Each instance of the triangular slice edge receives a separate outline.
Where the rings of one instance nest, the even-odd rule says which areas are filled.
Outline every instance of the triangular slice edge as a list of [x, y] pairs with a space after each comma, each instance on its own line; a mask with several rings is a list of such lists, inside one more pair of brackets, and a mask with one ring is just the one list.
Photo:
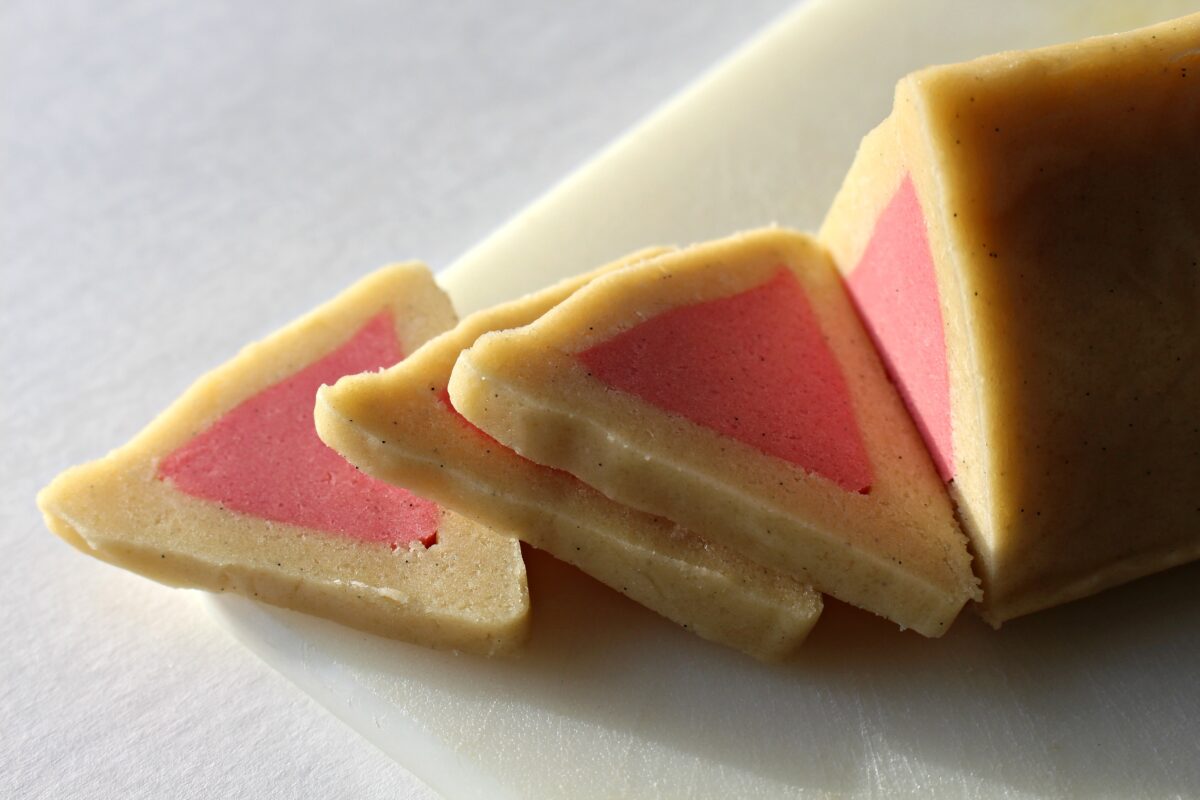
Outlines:
[[390, 482], [413, 487], [427, 496], [500, 529], [510, 530], [697, 634], [764, 659], [784, 658], [802, 643], [823, 608], [820, 595], [808, 587], [664, 520], [617, 504], [563, 472], [533, 464], [469, 424], [449, 404], [445, 390], [458, 354], [485, 333], [528, 324], [598, 276], [655, 256], [662, 251], [644, 251], [588, 274], [570, 279], [535, 294], [472, 315], [397, 366], [381, 373], [350, 376], [319, 392], [316, 415], [320, 436], [366, 472]]
[[412, 495], [361, 475], [318, 441], [310, 417], [316, 386], [345, 370], [384, 366], [455, 322], [450, 304], [422, 265], [398, 265], [375, 272], [336, 298], [205, 375], [133, 440], [100, 460], [66, 470], [37, 497], [50, 529], [83, 552], [170, 585], [237, 592], [266, 602], [314, 614], [375, 633], [427, 645], [489, 653], [511, 650], [523, 640], [528, 628], [528, 592], [518, 543]]
[[[964, 540], [954, 519], [948, 496], [899, 397], [887, 379], [825, 251], [804, 235], [769, 229], [697, 246], [596, 280], [535, 323], [525, 328], [486, 335], [460, 356], [449, 385], [454, 406], [469, 420], [527, 457], [574, 474], [616, 500], [706, 532], [715, 541], [804, 580], [824, 592], [884, 616], [927, 635], [940, 635], [977, 590]], [[725, 407], [723, 425], [702, 419], [704, 410], [683, 414], [600, 379], [589, 368], [586, 354], [659, 319], [759, 291], [774, 284], [785, 289], [795, 284], [808, 300], [820, 335], [810, 340], [817, 349], [828, 347], [838, 368], [831, 374], [820, 357], [812, 368], [824, 375], [809, 402], [849, 399], [849, 417], [835, 410], [811, 414], [812, 436], [841, 442], [850, 456], [838, 464], [801, 463], [782, 457], [770, 438], [797, 435], [789, 428], [753, 430], [761, 421], [732, 419]], [[736, 383], [741, 374], [735, 366], [717, 387], [664, 372], [657, 377], [682, 403], [695, 405], [697, 393], [710, 399], [708, 411], [741, 399], [750, 414], [759, 405], [758, 386]], [[749, 329], [753, 342], [740, 342], [740, 360], [790, 353], [788, 343], [768, 342], [776, 323]], [[870, 485], [863, 485], [855, 442], [862, 437]], [[814, 410], [792, 406], [775, 415], [782, 421]], [[848, 419], [855, 429], [830, 432], [830, 422]], [[730, 435], [736, 425], [764, 444], [747, 444], [746, 436]], [[789, 330], [798, 336], [807, 323], [791, 321]], [[690, 353], [679, 365], [704, 359], [701, 353]], [[722, 373], [706, 364], [707, 375]]]

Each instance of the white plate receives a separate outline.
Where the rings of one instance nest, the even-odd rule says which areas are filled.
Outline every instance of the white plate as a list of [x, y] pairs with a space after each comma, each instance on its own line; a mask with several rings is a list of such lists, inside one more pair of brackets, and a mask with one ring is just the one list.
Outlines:
[[[796, 663], [769, 667], [691, 636], [569, 569], [538, 555], [530, 563], [536, 623], [530, 650], [517, 660], [490, 660], [422, 650], [229, 596], [208, 600], [214, 615], [258, 654], [447, 797], [840, 796], [1185, 796], [1200, 793], [1200, 698], [1194, 677], [1200, 665], [1200, 566], [1186, 567], [991, 631], [967, 614], [943, 640], [927, 641], [834, 603]], [[917, 66], [1127, 29], [1194, 10], [1187, 2], [890, 2], [883, 0], [809, 2], [670, 104], [463, 258], [442, 277], [462, 313], [523, 293], [645, 245], [696, 241], [773, 221], [811, 230], [818, 224], [864, 132], [888, 112], [894, 80]]]

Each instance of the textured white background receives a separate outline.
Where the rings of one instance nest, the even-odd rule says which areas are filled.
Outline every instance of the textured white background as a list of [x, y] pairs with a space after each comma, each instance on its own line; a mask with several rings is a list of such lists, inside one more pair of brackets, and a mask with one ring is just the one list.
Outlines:
[[441, 268], [784, 9], [785, 0], [621, 2], [234, 2], [27, 2], [0, 6], [0, 376], [0, 493], [0, 797], [428, 797], [430, 792], [219, 631], [187, 593], [169, 590], [78, 555], [44, 531], [33, 504], [35, 491], [65, 465], [98, 456], [128, 438], [199, 374], [385, 261], [418, 256]]

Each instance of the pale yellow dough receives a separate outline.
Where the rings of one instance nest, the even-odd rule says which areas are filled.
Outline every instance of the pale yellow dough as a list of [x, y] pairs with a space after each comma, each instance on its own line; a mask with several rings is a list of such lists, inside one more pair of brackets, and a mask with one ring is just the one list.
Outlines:
[[[807, 236], [769, 228], [690, 248], [598, 278], [528, 327], [483, 336], [459, 357], [449, 384], [454, 404], [468, 419], [531, 459], [570, 472], [618, 501], [704, 532], [704, 537], [824, 591], [929, 636], [942, 635], [965, 602], [978, 594], [964, 539], [952, 515], [950, 501], [915, 430], [850, 305], [828, 255]], [[771, 279], [783, 264], [790, 268], [803, 288], [845, 378], [874, 476], [869, 495], [846, 491], [832, 481], [602, 384], [573, 355], [666, 310], [742, 293]]]
[[498, 529], [513, 530], [523, 539], [576, 566], [655, 611], [710, 640], [742, 650], [762, 659], [777, 659], [790, 653], [802, 642], [821, 612], [821, 595], [801, 583], [755, 563], [721, 545], [664, 520], [615, 503], [567, 474], [535, 465], [468, 426], [442, 399], [458, 353], [488, 332], [528, 324], [600, 275], [646, 259], [662, 251], [646, 251], [594, 272], [561, 283], [530, 296], [473, 315], [396, 366], [381, 373], [350, 376], [319, 392], [316, 414], [318, 430], [324, 440], [369, 474], [412, 489]]
[[1200, 56], [1200, 14], [1133, 32], [918, 71], [899, 82], [891, 118], [867, 136], [819, 235], [847, 274], [859, 264], [878, 216], [906, 174], [912, 175], [934, 260], [949, 366], [954, 475], [951, 487], [974, 547], [984, 590], [982, 614], [994, 624], [1200, 557]]
[[242, 402], [337, 348], [368, 320], [387, 308], [393, 312], [399, 341], [406, 352], [455, 323], [453, 309], [424, 266], [411, 264], [387, 267], [367, 277], [335, 299], [260, 342], [247, 347], [231, 361], [207, 374], [130, 442], [100, 460], [66, 470], [37, 496], [49, 529], [85, 553], [169, 585], [240, 593], [272, 604], [320, 616], [370, 632], [430, 646], [494, 654], [515, 649], [527, 635], [529, 602], [524, 566], [517, 542], [443, 509], [436, 545], [394, 551], [386, 544], [366, 543], [233, 512], [179, 491], [157, 476], [158, 461]]

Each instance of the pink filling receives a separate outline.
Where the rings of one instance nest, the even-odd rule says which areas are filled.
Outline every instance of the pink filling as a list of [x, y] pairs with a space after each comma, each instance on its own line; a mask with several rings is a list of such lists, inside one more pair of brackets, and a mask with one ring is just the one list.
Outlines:
[[579, 354], [578, 358], [601, 382], [710, 429], [832, 480], [847, 491], [868, 492], [873, 476], [842, 372], [822, 333], [804, 291], [791, 271], [783, 266], [770, 281], [735, 296], [672, 309]]
[[384, 311], [365, 324], [351, 339], [330, 354], [244, 401], [160, 462], [159, 473], [183, 493], [219, 503], [233, 511], [369, 542], [388, 543], [395, 548], [419, 541], [427, 545], [436, 541], [439, 507], [408, 492], [362, 474], [318, 438], [313, 421], [314, 396], [318, 387], [348, 374], [377, 369], [399, 362], [403, 357], [390, 313]]
[[948, 481], [954, 477], [948, 369], [942, 315], [925, 220], [910, 176], [906, 175], [894, 197], [879, 217], [866, 250], [848, 280], [850, 291], [891, 376], [897, 385], [933, 457], [941, 478]]

